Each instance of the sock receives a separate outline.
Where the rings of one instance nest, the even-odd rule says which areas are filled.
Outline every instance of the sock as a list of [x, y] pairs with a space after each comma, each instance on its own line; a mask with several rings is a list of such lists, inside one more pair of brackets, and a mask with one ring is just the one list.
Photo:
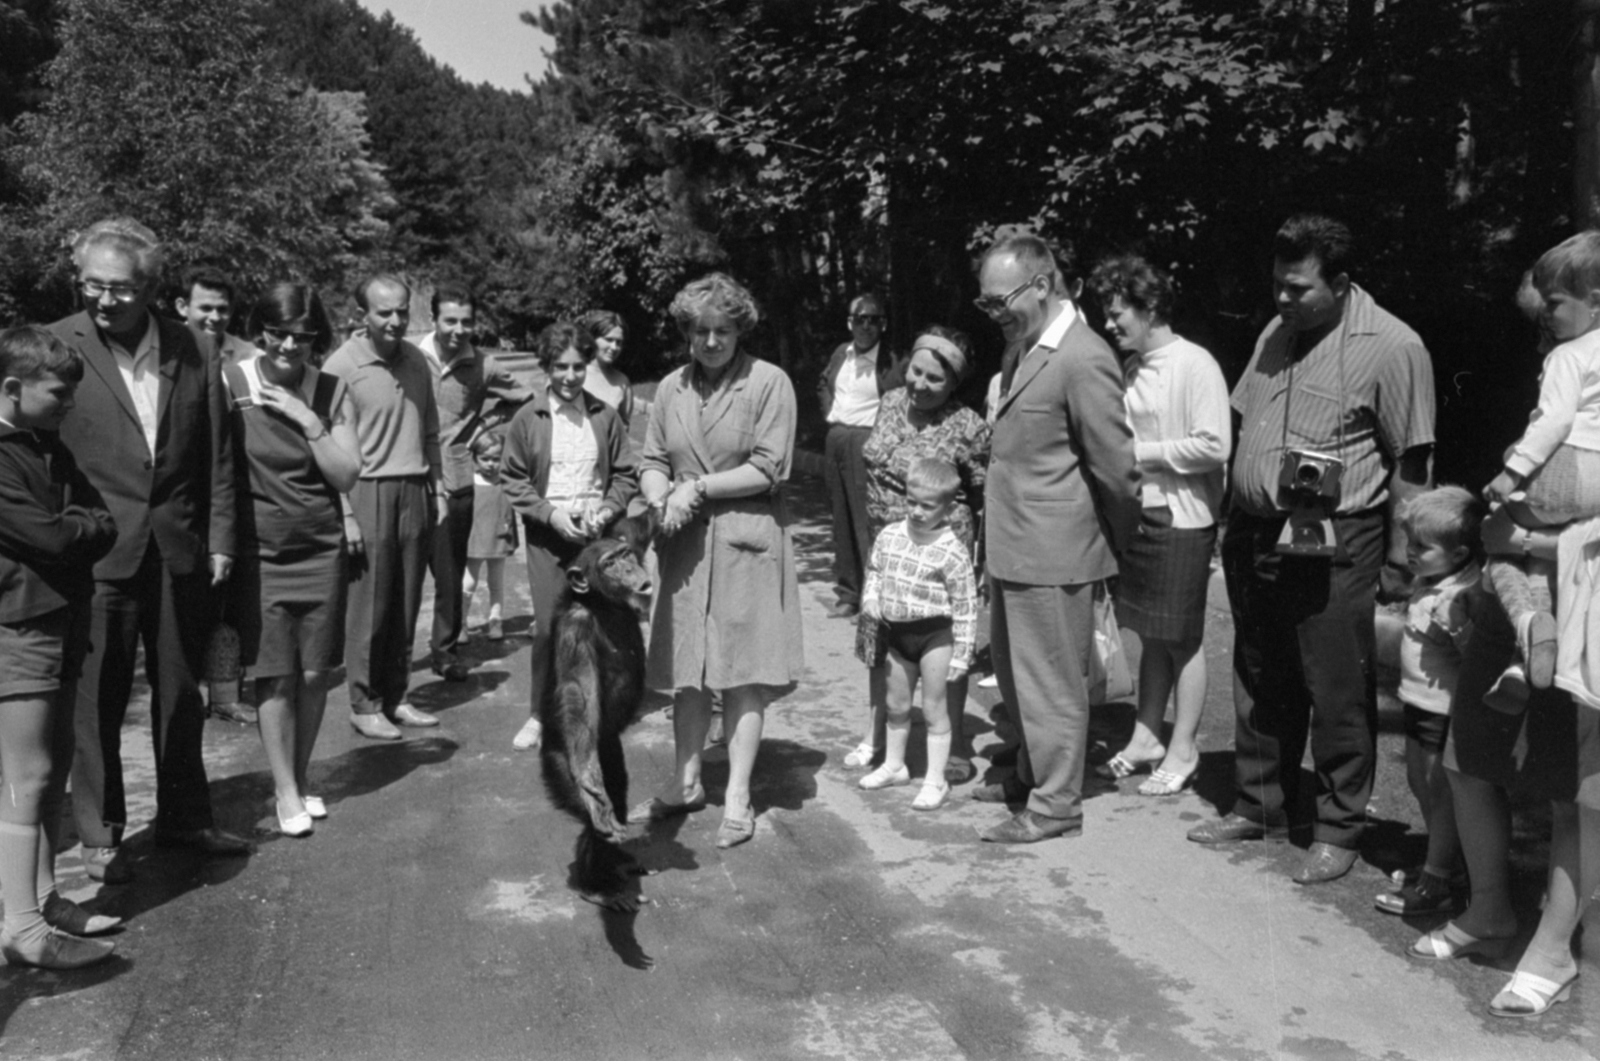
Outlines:
[[885, 745], [886, 751], [884, 767], [893, 772], [904, 767], [907, 747], [911, 728], [909, 714], [898, 721], [890, 717], [886, 722]]
[[0, 896], [4, 903], [4, 932], [13, 940], [36, 938], [49, 932], [42, 915], [37, 889], [38, 863], [40, 851], [40, 826], [0, 821]]
[[927, 765], [924, 781], [944, 781], [946, 766], [948, 762], [952, 741], [952, 733], [934, 734], [930, 732], [926, 737]]

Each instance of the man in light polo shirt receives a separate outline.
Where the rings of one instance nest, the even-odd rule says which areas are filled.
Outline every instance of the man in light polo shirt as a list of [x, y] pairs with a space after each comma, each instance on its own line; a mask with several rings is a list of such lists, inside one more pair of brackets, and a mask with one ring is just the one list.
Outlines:
[[404, 339], [409, 318], [410, 290], [404, 282], [392, 276], [377, 276], [363, 282], [354, 293], [366, 328], [330, 355], [323, 369], [345, 380], [355, 413], [363, 466], [356, 487], [346, 499], [346, 531], [355, 572], [348, 600], [346, 664], [351, 701], [351, 726], [370, 739], [395, 740], [402, 736], [395, 724], [421, 727], [438, 726], [438, 719], [406, 701], [412, 645], [434, 525], [443, 515], [438, 415], [431, 372], [425, 354]]
[[416, 343], [432, 367], [439, 420], [445, 512], [435, 534], [430, 563], [434, 584], [434, 607], [430, 646], [431, 670], [450, 681], [465, 681], [469, 670], [458, 654], [463, 631], [463, 578], [474, 510], [472, 439], [489, 427], [508, 421], [513, 411], [533, 395], [493, 355], [477, 350], [472, 340], [476, 317], [475, 295], [465, 285], [446, 282], [435, 287], [430, 303], [436, 329]]
[[904, 365], [882, 340], [885, 322], [884, 303], [870, 293], [857, 298], [850, 304], [849, 321], [852, 339], [836, 348], [819, 380], [818, 395], [827, 425], [824, 476], [829, 495], [832, 517], [836, 604], [827, 610], [830, 616], [848, 618], [857, 614], [872, 542], [866, 507], [866, 471], [863, 449], [874, 423], [882, 394], [904, 383]]
[[[1310, 850], [1292, 879], [1306, 885], [1343, 877], [1355, 861], [1373, 781], [1375, 728], [1374, 601], [1380, 578], [1398, 589], [1406, 569], [1406, 543], [1395, 516], [1398, 505], [1427, 487], [1435, 419], [1433, 372], [1429, 355], [1417, 335], [1349, 280], [1353, 242], [1346, 226], [1325, 216], [1299, 215], [1285, 222], [1274, 241], [1274, 292], [1279, 318], [1267, 326], [1232, 397], [1240, 428], [1233, 468], [1233, 502], [1223, 546], [1223, 562], [1235, 627], [1236, 802], [1232, 813], [1191, 829], [1188, 839], [1207, 844], [1285, 836], [1296, 804], [1302, 758], [1309, 735], [1315, 767], [1315, 819]], [[1285, 455], [1326, 454], [1342, 462], [1337, 490], [1318, 503], [1332, 529], [1331, 555], [1314, 555], [1322, 533], [1295, 534], [1307, 509], [1306, 491], [1284, 483]]]

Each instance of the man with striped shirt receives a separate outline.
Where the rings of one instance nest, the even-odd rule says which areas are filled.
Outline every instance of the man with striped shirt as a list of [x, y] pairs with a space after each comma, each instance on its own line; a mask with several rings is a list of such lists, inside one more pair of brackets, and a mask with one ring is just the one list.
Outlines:
[[[1435, 417], [1433, 371], [1428, 353], [1415, 333], [1349, 280], [1352, 240], [1343, 223], [1315, 215], [1299, 215], [1284, 223], [1274, 241], [1274, 291], [1278, 318], [1267, 326], [1231, 399], [1240, 427], [1233, 468], [1233, 502], [1223, 546], [1223, 561], [1235, 626], [1236, 795], [1233, 813], [1190, 830], [1189, 839], [1204, 844], [1287, 836], [1308, 735], [1315, 765], [1316, 811], [1310, 850], [1293, 879], [1300, 884], [1322, 883], [1346, 874], [1355, 861], [1373, 781], [1375, 732], [1374, 605], [1379, 581], [1398, 583], [1405, 568], [1405, 541], [1394, 515], [1399, 504], [1428, 485]], [[1339, 491], [1330, 515], [1337, 549], [1332, 557], [1281, 552], [1277, 546], [1297, 499], [1279, 484], [1285, 454], [1292, 449], [1328, 454], [1344, 462]]]

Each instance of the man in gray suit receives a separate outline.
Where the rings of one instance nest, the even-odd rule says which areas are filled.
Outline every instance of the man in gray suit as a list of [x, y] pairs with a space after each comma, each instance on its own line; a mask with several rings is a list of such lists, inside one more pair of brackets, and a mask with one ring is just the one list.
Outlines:
[[1081, 806], [1089, 714], [1087, 671], [1093, 636], [1093, 596], [1096, 584], [1117, 573], [1116, 557], [1137, 530], [1140, 510], [1132, 433], [1124, 414], [1122, 378], [1115, 355], [1079, 314], [1071, 298], [1059, 297], [1058, 264], [1049, 247], [1035, 235], [1019, 234], [998, 239], [985, 253], [980, 269], [978, 307], [1001, 327], [1006, 343], [985, 498], [985, 533], [991, 591], [991, 650], [1001, 691], [1022, 735], [1017, 777], [976, 790], [976, 800], [1027, 804], [1011, 818], [981, 833], [984, 841], [1025, 843], [1082, 832]]

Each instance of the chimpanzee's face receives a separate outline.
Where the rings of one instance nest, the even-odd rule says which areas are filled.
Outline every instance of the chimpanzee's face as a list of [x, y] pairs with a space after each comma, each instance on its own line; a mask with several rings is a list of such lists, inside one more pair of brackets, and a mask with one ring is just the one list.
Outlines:
[[596, 592], [615, 602], [628, 605], [643, 619], [647, 618], [654, 587], [639, 555], [630, 543], [612, 538], [604, 538], [592, 543], [584, 549], [573, 566], [574, 584], [580, 592]]

